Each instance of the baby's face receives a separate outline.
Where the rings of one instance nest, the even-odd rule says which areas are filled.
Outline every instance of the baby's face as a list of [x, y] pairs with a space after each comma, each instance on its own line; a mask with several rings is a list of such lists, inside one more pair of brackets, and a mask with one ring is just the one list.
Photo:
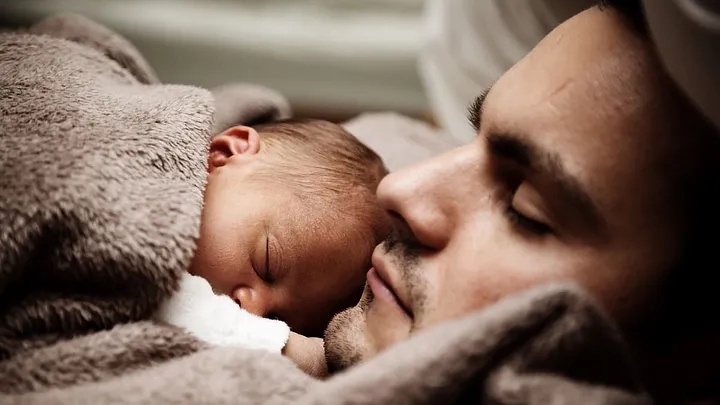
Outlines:
[[321, 207], [307, 207], [285, 184], [274, 182], [262, 181], [255, 176], [258, 166], [253, 159], [263, 159], [261, 154], [252, 157], [240, 155], [231, 157], [222, 166], [210, 171], [197, 249], [190, 271], [208, 280], [217, 294], [231, 295], [241, 307], [256, 315], [277, 318], [287, 323], [292, 330], [305, 335], [320, 336], [328, 322], [335, 313], [356, 303], [362, 291], [373, 245], [358, 230], [367, 225], [345, 218], [328, 218]]

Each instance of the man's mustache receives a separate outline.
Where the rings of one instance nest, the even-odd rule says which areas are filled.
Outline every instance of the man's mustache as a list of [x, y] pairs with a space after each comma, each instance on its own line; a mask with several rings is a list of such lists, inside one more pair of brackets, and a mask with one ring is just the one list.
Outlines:
[[391, 232], [382, 244], [386, 254], [401, 262], [410, 263], [416, 260], [423, 251], [428, 250], [415, 237], [412, 231], [405, 221], [400, 217], [396, 215], [393, 218], [393, 227]]
[[419, 242], [408, 225], [401, 217], [395, 216], [393, 230], [385, 240], [382, 245], [386, 255], [393, 261], [396, 269], [403, 280], [411, 302], [405, 304], [409, 305], [414, 317], [423, 313], [423, 308], [427, 300], [426, 295], [427, 287], [419, 271], [418, 266], [421, 255], [432, 250]]

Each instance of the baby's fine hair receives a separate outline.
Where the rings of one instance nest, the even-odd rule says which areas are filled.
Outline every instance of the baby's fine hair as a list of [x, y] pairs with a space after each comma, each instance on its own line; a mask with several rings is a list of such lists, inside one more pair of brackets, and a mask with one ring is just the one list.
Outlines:
[[[266, 150], [271, 151], [282, 160], [279, 164], [286, 166], [289, 172], [313, 170], [315, 175], [321, 175], [322, 179], [296, 179], [303, 182], [310, 180], [308, 186], [317, 185], [333, 188], [346, 186], [349, 181], [356, 185], [369, 187], [374, 189], [387, 171], [380, 157], [341, 126], [327, 121], [314, 119], [289, 119], [255, 126], [256, 131], [261, 134], [261, 144]], [[326, 180], [326, 178], [338, 184], [319, 184], [317, 180]]]
[[254, 126], [261, 138], [261, 152], [268, 152], [271, 167], [264, 171], [268, 181], [281, 181], [312, 209], [317, 206], [326, 207], [326, 214], [346, 218], [354, 216], [364, 223], [369, 225], [372, 230], [373, 243], [377, 243], [384, 238], [388, 227], [386, 223], [387, 219], [383, 211], [378, 205], [375, 193], [379, 182], [388, 172], [380, 157], [372, 150], [339, 125], [327, 121], [314, 119], [290, 119]]

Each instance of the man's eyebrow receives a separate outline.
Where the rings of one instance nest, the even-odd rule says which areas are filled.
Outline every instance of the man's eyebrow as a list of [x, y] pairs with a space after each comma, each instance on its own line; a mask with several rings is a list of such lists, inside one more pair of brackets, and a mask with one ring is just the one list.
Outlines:
[[469, 105], [467, 113], [467, 117], [470, 124], [474, 129], [476, 133], [480, 130], [482, 117], [483, 108], [485, 100], [492, 87], [490, 86], [477, 96], [473, 102]]
[[566, 170], [560, 157], [555, 153], [542, 149], [538, 146], [523, 139], [516, 135], [504, 133], [491, 133], [487, 135], [488, 148], [493, 156], [508, 160], [533, 172], [547, 177], [566, 201], [574, 207], [584, 226], [589, 227], [595, 231], [603, 231], [606, 227], [606, 223], [597, 205], [578, 179]]

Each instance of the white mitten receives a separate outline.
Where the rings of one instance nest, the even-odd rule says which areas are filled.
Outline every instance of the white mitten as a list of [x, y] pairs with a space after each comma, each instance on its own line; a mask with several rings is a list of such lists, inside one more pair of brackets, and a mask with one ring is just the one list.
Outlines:
[[155, 319], [183, 328], [199, 339], [212, 345], [238, 347], [253, 349], [261, 349], [280, 354], [289, 337], [290, 329], [284, 322], [258, 317], [241, 308], [228, 296], [214, 294], [210, 285], [205, 279], [185, 273], [181, 281], [179, 290], [165, 302], [161, 306], [156, 314]]

